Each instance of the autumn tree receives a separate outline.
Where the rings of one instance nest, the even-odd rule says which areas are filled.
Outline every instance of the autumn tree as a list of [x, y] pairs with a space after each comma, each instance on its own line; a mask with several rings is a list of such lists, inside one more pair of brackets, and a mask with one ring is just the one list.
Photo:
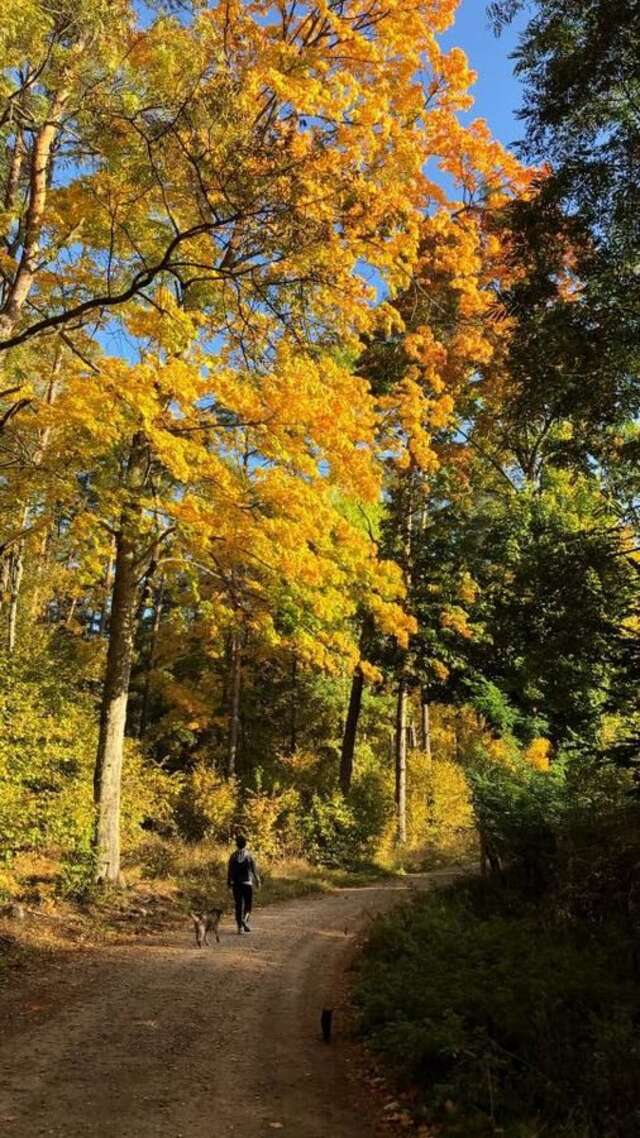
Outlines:
[[[429, 510], [435, 500], [429, 488], [442, 462], [455, 461], [455, 452], [447, 447], [462, 418], [471, 412], [479, 375], [500, 352], [508, 331], [495, 300], [494, 282], [505, 270], [500, 239], [491, 233], [486, 217], [500, 208], [514, 189], [525, 190], [528, 175], [503, 156], [501, 149], [488, 141], [474, 152], [476, 165], [457, 171], [467, 204], [440, 210], [422, 223], [420, 251], [411, 283], [381, 313], [380, 329], [370, 337], [359, 366], [371, 383], [380, 407], [386, 462], [386, 514], [383, 549], [401, 566], [413, 617], [415, 556], [429, 525]], [[397, 797], [401, 840], [408, 726], [407, 711], [409, 692], [417, 680], [409, 653], [397, 655], [393, 666], [399, 675], [396, 732]], [[343, 766], [346, 772], [352, 760], [358, 709], [363, 687], [361, 673], [355, 671], [343, 748]], [[425, 680], [421, 716], [425, 747], [429, 747], [428, 714]]]

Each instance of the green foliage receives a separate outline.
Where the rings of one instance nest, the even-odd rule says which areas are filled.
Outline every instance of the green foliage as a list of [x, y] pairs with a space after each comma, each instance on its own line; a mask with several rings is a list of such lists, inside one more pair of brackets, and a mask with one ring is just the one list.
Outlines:
[[305, 855], [317, 864], [350, 868], [370, 862], [376, 853], [385, 830], [393, 814], [393, 794], [387, 773], [367, 746], [362, 744], [357, 755], [354, 780], [349, 794], [345, 797], [337, 787], [337, 763], [329, 767], [319, 758], [299, 756], [296, 765], [300, 798], [299, 830]]
[[[0, 665], [0, 852], [5, 859], [21, 851], [36, 851], [57, 848], [70, 858], [64, 880], [71, 879], [90, 848], [94, 815], [92, 781], [97, 736], [95, 703], [89, 691], [82, 688], [81, 662], [67, 645], [33, 637], [27, 650]], [[127, 741], [123, 779], [122, 834], [125, 847], [136, 843], [143, 836], [142, 821], [166, 825], [172, 814], [179, 782], [145, 760], [137, 744]]]
[[[555, 469], [550, 463], [536, 480], [530, 479], [512, 493], [486, 494], [486, 473], [478, 468], [476, 495], [437, 513], [417, 552], [415, 602], [421, 626], [416, 641], [417, 661], [436, 699], [472, 704], [499, 735], [514, 733], [523, 743], [544, 734], [558, 747], [578, 743], [587, 750], [596, 746], [602, 717], [608, 706], [624, 703], [623, 647], [638, 604], [637, 575], [625, 554], [628, 541], [605, 500], [598, 480]], [[439, 613], [453, 600], [450, 584], [466, 572], [476, 585], [465, 601], [466, 628], [439, 627]], [[438, 683], [428, 677], [434, 656], [446, 664], [445, 680]]]
[[485, 880], [464, 882], [441, 894], [429, 894], [375, 925], [364, 960], [357, 993], [362, 1029], [406, 1087], [417, 1088], [418, 1115], [442, 1128], [443, 1135], [487, 1136], [499, 1131], [511, 1138], [548, 1133], [569, 1138], [629, 1138], [636, 1133], [640, 1092], [640, 1033], [637, 1016], [640, 999], [640, 807], [630, 792], [634, 784], [625, 772], [573, 755], [545, 767], [546, 748], [542, 739], [520, 755], [507, 747], [503, 759], [477, 754], [467, 769], [476, 820], [495, 864], [500, 860], [504, 869]]
[[6, 856], [22, 849], [40, 849], [53, 844], [67, 848], [86, 847], [93, 823], [92, 785], [91, 780], [96, 738], [95, 717], [92, 701], [74, 691], [62, 661], [34, 651], [32, 656], [3, 662], [0, 681], [0, 848]]
[[280, 761], [274, 786], [270, 792], [248, 792], [243, 805], [242, 820], [257, 849], [263, 848], [267, 854], [300, 853], [315, 863], [328, 866], [355, 866], [369, 859], [387, 819], [389, 806], [383, 785], [384, 779], [365, 746], [351, 794], [346, 800], [337, 787], [337, 756], [327, 750], [317, 753], [303, 749]]
[[305, 848], [312, 862], [324, 865], [335, 866], [360, 863], [366, 859], [366, 853], [360, 842], [360, 829], [354, 812], [340, 792], [335, 791], [329, 798], [321, 798], [318, 794], [313, 795], [301, 824]]
[[505, 693], [492, 681], [484, 677], [478, 677], [470, 682], [470, 693], [473, 706], [484, 718], [489, 726], [501, 736], [512, 733], [518, 719], [517, 713], [509, 701]]
[[490, 851], [511, 871], [520, 875], [520, 882], [531, 894], [540, 895], [551, 889], [569, 892], [582, 889], [594, 899], [597, 881], [613, 896], [626, 888], [633, 865], [640, 856], [640, 840], [630, 841], [640, 820], [637, 807], [631, 797], [632, 780], [626, 773], [575, 758], [556, 760], [547, 771], [535, 769], [523, 758], [503, 764], [486, 760], [473, 766], [468, 773], [476, 819]]
[[512, 766], [489, 762], [469, 773], [474, 809], [480, 831], [488, 842], [490, 848], [502, 861], [520, 869], [533, 887], [541, 888], [553, 872], [556, 845], [555, 836], [569, 806], [564, 765], [558, 763], [548, 772], [537, 771], [521, 760]]
[[585, 1138], [629, 1138], [635, 1133], [637, 1105], [640, 1098], [640, 1039], [632, 1011], [640, 998], [640, 986], [631, 968], [631, 945], [623, 922], [618, 921], [591, 932], [559, 920], [552, 924], [504, 884], [498, 887], [478, 882], [420, 899], [377, 924], [368, 945], [356, 991], [362, 1029], [376, 1049], [390, 1061], [404, 1086], [417, 1086], [425, 1118], [441, 1125], [445, 1135], [490, 1135], [498, 1128], [512, 1137], [528, 1122], [534, 1135], [551, 1127], [550, 1133]]
[[95, 876], [96, 860], [92, 850], [71, 849], [62, 860], [57, 885], [59, 894], [64, 898], [80, 901], [85, 901], [95, 896], [96, 892]]

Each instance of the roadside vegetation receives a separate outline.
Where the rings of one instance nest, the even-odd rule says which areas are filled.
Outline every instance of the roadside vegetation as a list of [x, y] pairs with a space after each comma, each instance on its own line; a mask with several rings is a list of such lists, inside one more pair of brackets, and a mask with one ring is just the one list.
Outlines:
[[577, 1138], [630, 1137], [637, 1132], [640, 1097], [638, 1015], [640, 1004], [640, 809], [629, 797], [629, 779], [569, 765], [551, 776], [512, 768], [474, 777], [476, 800], [505, 868], [422, 896], [378, 923], [371, 935], [358, 978], [356, 996], [362, 1033], [395, 1077], [416, 1120], [447, 1136], [504, 1134], [508, 1138], [536, 1138], [543, 1133]]

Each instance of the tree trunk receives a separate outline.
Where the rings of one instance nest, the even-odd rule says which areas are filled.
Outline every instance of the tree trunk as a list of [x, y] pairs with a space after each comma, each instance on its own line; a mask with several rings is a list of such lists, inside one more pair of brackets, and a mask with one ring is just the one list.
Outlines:
[[[42, 581], [47, 578], [47, 552], [50, 536], [50, 522], [47, 522], [42, 538], [36, 564], [35, 585], [31, 603], [31, 618], [37, 619], [40, 603]], [[17, 614], [18, 595], [22, 578], [24, 553], [24, 540], [17, 547], [16, 556], [18, 560], [16, 564], [17, 582], [15, 600], [12, 594], [12, 606], [9, 617], [9, 653], [13, 651], [15, 640], [15, 622]], [[46, 405], [50, 407], [54, 404], [57, 396], [57, 379], [61, 365], [62, 353], [57, 351], [47, 389]], [[35, 468], [41, 467], [47, 450], [51, 432], [50, 426], [40, 432], [38, 443], [32, 458], [32, 463]], [[28, 504], [24, 510], [22, 524], [25, 531], [29, 523], [30, 510]]]
[[3, 609], [9, 599], [10, 587], [11, 552], [6, 550], [2, 557], [2, 564], [0, 572], [0, 605]]
[[155, 594], [153, 619], [150, 632], [150, 641], [147, 662], [144, 679], [139, 727], [139, 738], [144, 738], [147, 728], [151, 682], [151, 678], [156, 662], [157, 641], [161, 618], [163, 598], [162, 582], [158, 587]]
[[395, 757], [396, 763], [395, 794], [397, 817], [397, 841], [399, 845], [405, 845], [407, 840], [406, 823], [406, 788], [407, 766], [407, 678], [402, 674], [399, 680], [397, 700], [396, 731], [395, 741], [396, 745]]
[[[343, 793], [347, 793], [352, 785], [355, 749], [365, 681], [362, 669], [360, 665], [355, 668], [352, 679], [349, 702], [346, 720], [342, 729], [342, 737], [340, 767], [340, 783]], [[364, 614], [359, 644], [360, 658], [365, 658], [370, 647], [375, 629], [374, 621], [370, 614]]]
[[137, 585], [134, 543], [122, 532], [116, 536], [115, 570], [108, 650], [102, 704], [98, 750], [94, 779], [94, 797], [97, 811], [96, 832], [96, 876], [99, 881], [118, 882], [120, 877], [120, 805], [123, 753], [129, 683], [133, 651]]
[[43, 618], [45, 609], [42, 602], [43, 582], [49, 578], [51, 573], [51, 567], [49, 559], [49, 549], [51, 537], [51, 528], [47, 528], [43, 534], [39, 549], [37, 553], [36, 580], [30, 603], [30, 616], [33, 622]]
[[[22, 250], [17, 270], [8, 292], [6, 301], [0, 317], [0, 334], [5, 338], [9, 337], [15, 326], [29, 295], [39, 268], [40, 256], [40, 239], [47, 199], [50, 161], [69, 93], [64, 85], [51, 99], [45, 121], [34, 134], [30, 157], [28, 206], [25, 214]], [[22, 165], [24, 155], [19, 158]]]
[[421, 696], [421, 720], [420, 724], [421, 732], [421, 747], [431, 765], [432, 760], [431, 727], [430, 720], [430, 707], [426, 691], [423, 688]]
[[297, 747], [297, 659], [295, 654], [292, 659], [291, 678], [290, 719], [290, 730], [289, 751], [293, 756]]
[[351, 788], [355, 748], [359, 718], [361, 710], [364, 685], [364, 676], [360, 665], [355, 668], [352, 679], [349, 704], [342, 742], [340, 764], [340, 785], [343, 793], [347, 794]]
[[107, 630], [110, 612], [110, 608], [109, 604], [112, 593], [113, 569], [113, 556], [109, 556], [105, 577], [105, 596], [100, 615], [99, 631], [100, 635], [105, 635]]
[[240, 721], [241, 671], [242, 665], [240, 635], [238, 629], [233, 630], [231, 642], [231, 709], [227, 773], [229, 778], [234, 778], [236, 769], [239, 735]]
[[27, 151], [22, 130], [18, 129], [16, 132], [15, 142], [12, 153], [6, 185], [4, 201], [4, 206], [6, 210], [11, 211], [16, 203], [17, 193], [23, 166]]
[[96, 880], [108, 882], [120, 882], [120, 806], [123, 754], [129, 685], [133, 653], [139, 568], [137, 560], [137, 531], [140, 512], [139, 495], [145, 483], [148, 471], [148, 448], [143, 435], [137, 434], [132, 441], [127, 470], [127, 498], [122, 512], [120, 529], [115, 538], [115, 567], [106, 668], [104, 681], [98, 746], [94, 776], [94, 799], [96, 810], [96, 826], [94, 844], [96, 855]]
[[72, 598], [70, 603], [68, 612], [65, 621], [65, 627], [69, 628], [72, 624], [75, 614], [78, 601], [77, 595]]
[[20, 542], [12, 552], [10, 556], [9, 581], [9, 602], [7, 636], [7, 648], [9, 656], [15, 651], [18, 605], [24, 566], [24, 543]]

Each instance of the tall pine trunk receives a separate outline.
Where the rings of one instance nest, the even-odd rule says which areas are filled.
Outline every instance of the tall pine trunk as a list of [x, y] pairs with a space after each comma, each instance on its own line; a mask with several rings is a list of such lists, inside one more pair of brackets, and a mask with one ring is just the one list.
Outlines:
[[395, 749], [395, 792], [397, 827], [397, 841], [399, 845], [405, 845], [407, 839], [406, 816], [407, 747], [407, 720], [408, 688], [406, 675], [401, 674], [398, 686], [396, 718]]
[[347, 794], [351, 787], [356, 739], [364, 686], [364, 677], [361, 667], [357, 666], [353, 673], [348, 710], [342, 741], [340, 763], [340, 785], [343, 793]]
[[120, 805], [124, 741], [130, 678], [133, 653], [139, 570], [138, 559], [138, 524], [140, 515], [139, 494], [145, 482], [147, 469], [147, 450], [143, 436], [137, 434], [132, 443], [127, 472], [128, 499], [122, 511], [120, 529], [115, 538], [115, 562], [108, 648], [101, 710], [99, 739], [94, 776], [96, 880], [115, 883], [120, 881]]

